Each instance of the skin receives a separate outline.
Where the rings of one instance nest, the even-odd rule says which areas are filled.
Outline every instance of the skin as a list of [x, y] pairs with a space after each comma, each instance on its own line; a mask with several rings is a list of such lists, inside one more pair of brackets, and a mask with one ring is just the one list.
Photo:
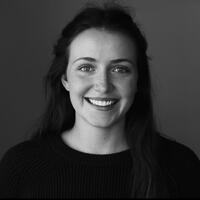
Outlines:
[[[134, 42], [127, 36], [117, 32], [110, 32], [103, 29], [97, 29], [91, 28], [79, 34], [71, 43], [69, 49], [69, 60], [66, 72], [61, 79], [64, 87], [69, 91], [71, 101], [76, 113], [75, 124], [73, 128], [69, 131], [64, 132], [62, 135], [64, 142], [73, 148], [82, 152], [94, 154], [107, 154], [119, 152], [128, 149], [128, 146], [125, 137], [124, 129], [125, 115], [134, 101], [134, 97], [137, 89], [136, 52], [136, 48]], [[86, 101], [84, 97], [91, 97], [89, 98], [100, 97], [115, 98], [119, 101], [110, 109], [102, 109], [92, 105]]]

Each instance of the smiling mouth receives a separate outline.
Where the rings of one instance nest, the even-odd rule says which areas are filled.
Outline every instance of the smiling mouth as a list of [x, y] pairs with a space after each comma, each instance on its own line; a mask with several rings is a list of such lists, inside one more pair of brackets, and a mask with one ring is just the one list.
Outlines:
[[110, 98], [93, 98], [85, 97], [85, 100], [89, 103], [96, 106], [103, 107], [110, 107], [114, 105], [119, 101], [118, 99]]

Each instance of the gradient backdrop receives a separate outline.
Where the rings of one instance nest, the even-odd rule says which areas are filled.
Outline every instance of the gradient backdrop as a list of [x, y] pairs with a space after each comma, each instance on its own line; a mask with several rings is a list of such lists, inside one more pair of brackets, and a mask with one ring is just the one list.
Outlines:
[[[42, 84], [42, 79], [47, 71], [52, 59], [52, 48], [65, 24], [72, 18], [86, 1], [82, 0], [0, 0], [0, 130], [0, 159], [8, 148], [28, 138], [36, 120], [42, 112], [44, 105], [44, 98]], [[200, 1], [196, 0], [175, 0], [171, 1], [165, 0], [125, 0], [120, 2], [135, 9], [136, 19], [145, 34], [149, 44], [149, 56], [153, 59], [150, 63], [154, 89], [154, 98], [155, 112], [159, 130], [189, 147], [200, 157]]]

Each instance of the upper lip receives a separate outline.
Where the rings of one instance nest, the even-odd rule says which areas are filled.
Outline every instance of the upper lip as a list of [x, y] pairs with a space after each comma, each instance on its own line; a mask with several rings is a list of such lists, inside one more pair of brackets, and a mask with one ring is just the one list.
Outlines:
[[106, 98], [98, 97], [85, 97], [85, 98], [94, 100], [99, 101], [116, 101], [119, 99], [115, 98], [111, 98], [105, 97]]

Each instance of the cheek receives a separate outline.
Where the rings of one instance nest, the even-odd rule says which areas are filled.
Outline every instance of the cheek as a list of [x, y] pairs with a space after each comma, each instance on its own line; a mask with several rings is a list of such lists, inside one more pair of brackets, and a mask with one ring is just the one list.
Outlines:
[[133, 104], [135, 97], [135, 96], [137, 89], [137, 81], [131, 81], [127, 83], [127, 89], [124, 89], [123, 97], [124, 99], [123, 104], [122, 104], [124, 108], [124, 112], [126, 113], [130, 108]]
[[85, 78], [78, 76], [71, 76], [69, 80], [69, 84], [71, 96], [72, 95], [84, 96], [84, 93], [87, 91], [91, 84], [91, 81]]
[[132, 79], [128, 79], [121, 81], [121, 82], [118, 86], [118, 90], [120, 91], [121, 97], [125, 99], [130, 100], [134, 99], [135, 94], [137, 89], [137, 79], [135, 78], [130, 78]]

